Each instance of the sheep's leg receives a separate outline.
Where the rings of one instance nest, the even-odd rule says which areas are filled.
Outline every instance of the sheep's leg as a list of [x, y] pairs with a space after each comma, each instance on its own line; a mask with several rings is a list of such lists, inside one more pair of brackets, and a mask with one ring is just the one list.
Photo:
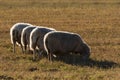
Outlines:
[[15, 49], [16, 45], [16, 42], [13, 38], [13, 53], [16, 53]]
[[43, 50], [38, 53], [38, 58], [40, 58], [43, 52]]
[[15, 43], [13, 43], [13, 53], [17, 52], [15, 50]]
[[20, 44], [22, 51], [22, 53], [24, 53], [22, 44]]
[[28, 49], [30, 52], [30, 45], [28, 43]]
[[34, 49], [33, 54], [33, 61], [35, 58], [35, 54], [36, 54]]
[[50, 52], [50, 61], [52, 61], [52, 57]]
[[24, 51], [26, 54], [27, 47], [25, 44], [24, 49], [25, 49]]
[[29, 53], [33, 53], [30, 49], [30, 45], [28, 43], [28, 51]]
[[52, 60], [52, 54], [50, 52], [49, 56], [51, 62]]
[[37, 53], [35, 49], [33, 52], [33, 60], [36, 60], [36, 53]]
[[51, 61], [51, 58], [52, 54], [50, 53], [48, 53], [48, 60]]

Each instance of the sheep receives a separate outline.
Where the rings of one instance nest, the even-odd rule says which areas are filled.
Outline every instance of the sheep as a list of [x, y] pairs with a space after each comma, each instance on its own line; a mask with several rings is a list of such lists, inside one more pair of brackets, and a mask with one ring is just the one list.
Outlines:
[[30, 36], [31, 31], [35, 28], [37, 27], [35, 26], [30, 25], [30, 26], [25, 27], [22, 32], [21, 37], [21, 42], [24, 47], [24, 52], [26, 52], [27, 46], [28, 44], [28, 50], [30, 50], [29, 46], [30, 42], [29, 38]]
[[39, 55], [45, 51], [44, 48], [43, 43], [43, 39], [45, 34], [51, 31], [55, 31], [55, 29], [51, 28], [50, 28], [39, 26], [40, 27], [36, 27], [35, 30], [34, 28], [30, 34], [30, 50], [34, 51], [33, 52], [33, 58], [34, 60], [36, 55], [37, 51], [36, 53], [36, 47], [37, 49], [40, 53]]
[[15, 50], [15, 46], [17, 43], [20, 47], [21, 45], [22, 53], [23, 51], [23, 47], [21, 43], [21, 33], [23, 29], [24, 28], [32, 24], [26, 23], [17, 23], [15, 24], [10, 28], [10, 32], [11, 42], [13, 45], [13, 52], [15, 53], [16, 52]]
[[49, 61], [52, 61], [52, 55], [61, 54], [75, 53], [77, 54], [79, 53], [82, 57], [83, 60], [87, 60], [89, 58], [90, 54], [90, 49], [83, 39], [81, 38], [79, 34], [75, 33], [72, 33], [64, 31], [54, 31], [47, 33], [44, 37], [44, 48], [47, 53]]

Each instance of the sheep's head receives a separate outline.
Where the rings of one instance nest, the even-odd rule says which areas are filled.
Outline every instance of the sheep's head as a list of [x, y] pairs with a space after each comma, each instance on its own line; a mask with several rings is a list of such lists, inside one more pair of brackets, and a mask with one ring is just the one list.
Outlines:
[[83, 60], [88, 60], [90, 56], [90, 49], [87, 44], [82, 44], [82, 48], [81, 53], [80, 53]]

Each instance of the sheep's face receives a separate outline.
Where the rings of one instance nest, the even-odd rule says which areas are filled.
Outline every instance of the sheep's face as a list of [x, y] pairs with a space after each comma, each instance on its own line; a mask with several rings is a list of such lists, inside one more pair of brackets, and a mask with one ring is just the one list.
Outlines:
[[87, 44], [83, 44], [82, 47], [81, 54], [80, 52], [81, 55], [83, 60], [85, 60], [89, 59], [90, 55], [90, 49]]

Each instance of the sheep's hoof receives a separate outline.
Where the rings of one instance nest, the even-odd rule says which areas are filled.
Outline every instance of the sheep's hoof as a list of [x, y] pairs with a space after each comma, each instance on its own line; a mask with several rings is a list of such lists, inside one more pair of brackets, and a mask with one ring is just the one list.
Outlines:
[[36, 57], [38, 58], [33, 58], [32, 61], [35, 62], [40, 60], [41, 58]]
[[37, 61], [36, 58], [33, 58], [32, 61], [35, 62]]

